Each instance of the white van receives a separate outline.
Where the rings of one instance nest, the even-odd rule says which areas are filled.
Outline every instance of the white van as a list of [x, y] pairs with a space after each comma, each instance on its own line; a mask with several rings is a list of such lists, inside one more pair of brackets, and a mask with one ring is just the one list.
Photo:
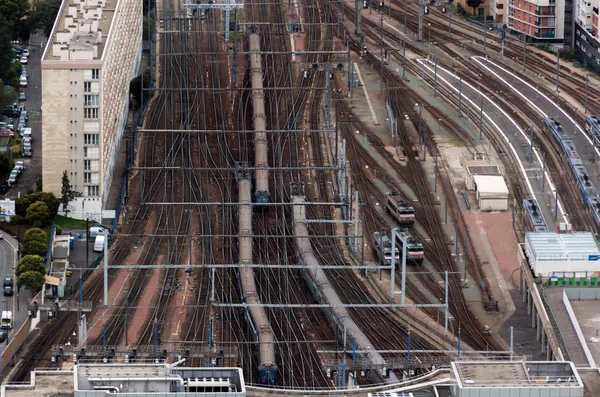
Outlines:
[[102, 252], [104, 249], [105, 240], [105, 236], [103, 235], [97, 235], [95, 239], [94, 245], [93, 248], [94, 252]]
[[1, 323], [0, 328], [5, 329], [12, 329], [13, 327], [13, 316], [11, 311], [2, 311]]
[[23, 87], [27, 87], [27, 77], [23, 75], [21, 75], [20, 78], [20, 86]]
[[21, 132], [20, 133], [23, 139], [24, 138], [29, 138], [31, 141], [32, 137], [32, 129], [27, 127], [22, 129], [24, 130]]

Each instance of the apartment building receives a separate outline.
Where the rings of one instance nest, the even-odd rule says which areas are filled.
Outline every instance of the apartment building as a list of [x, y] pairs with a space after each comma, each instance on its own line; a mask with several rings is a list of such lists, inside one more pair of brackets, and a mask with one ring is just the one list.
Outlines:
[[593, 70], [597, 73], [600, 73], [600, 33], [599, 28], [600, 18], [599, 14], [600, 0], [576, 0], [575, 37], [575, 47], [577, 60], [583, 65]]
[[509, 0], [508, 27], [513, 31], [528, 36], [528, 42], [535, 42], [562, 43], [565, 35], [565, 28], [566, 16], [565, 14], [566, 0]]
[[83, 194], [73, 206], [71, 215], [84, 219], [87, 215], [97, 220], [106, 203], [128, 111], [130, 80], [136, 75], [141, 58], [142, 28], [142, 2], [138, 0], [64, 0], [42, 58], [42, 170], [43, 189], [61, 196], [62, 178], [63, 172], [67, 170], [73, 189]]

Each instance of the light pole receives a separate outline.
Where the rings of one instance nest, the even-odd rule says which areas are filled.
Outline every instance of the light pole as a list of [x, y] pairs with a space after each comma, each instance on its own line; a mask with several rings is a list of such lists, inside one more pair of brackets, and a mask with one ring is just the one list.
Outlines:
[[430, 48], [431, 44], [430, 35], [431, 29], [431, 25], [432, 24], [428, 23], [428, 45]]

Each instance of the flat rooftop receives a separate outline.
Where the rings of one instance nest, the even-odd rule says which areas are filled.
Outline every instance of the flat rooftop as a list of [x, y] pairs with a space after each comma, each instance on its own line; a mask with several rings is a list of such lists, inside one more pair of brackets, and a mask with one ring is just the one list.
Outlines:
[[[580, 327], [587, 346], [595, 362], [600, 364], [600, 319], [599, 300], [578, 300], [570, 299], [570, 303], [578, 323]], [[594, 343], [593, 338], [598, 341]]]
[[[116, 9], [119, 0], [64, 0], [51, 34], [51, 38], [47, 42], [42, 61], [74, 61], [101, 60]], [[86, 55], [81, 57], [75, 54], [93, 51], [95, 46], [94, 56], [90, 57]], [[60, 49], [66, 49], [69, 53], [69, 58], [65, 59]]]
[[453, 362], [452, 367], [457, 380], [462, 388], [484, 388], [533, 387], [550, 387], [557, 388], [578, 387], [583, 386], [571, 362], [527, 362], [519, 361], [517, 362]]
[[542, 261], [546, 260], [553, 261], [588, 261], [590, 257], [600, 256], [600, 251], [593, 235], [587, 232], [577, 233], [534, 232], [527, 232], [526, 237], [528, 247], [536, 261]]
[[163, 377], [168, 375], [168, 374], [164, 365], [150, 365], [128, 364], [95, 365], [87, 365], [83, 364], [77, 366], [77, 374], [79, 377], [83, 376], [89, 378], [100, 378], [123, 377], [135, 378], [158, 377]]

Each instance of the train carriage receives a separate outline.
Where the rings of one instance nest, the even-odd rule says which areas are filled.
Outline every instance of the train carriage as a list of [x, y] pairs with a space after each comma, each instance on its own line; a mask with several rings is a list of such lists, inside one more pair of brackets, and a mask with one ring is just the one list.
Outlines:
[[414, 208], [405, 198], [400, 192], [392, 192], [386, 194], [386, 204], [385, 208], [386, 212], [390, 213], [396, 218], [397, 222], [401, 225], [411, 226], [414, 224], [415, 220]]
[[523, 199], [523, 220], [526, 226], [529, 231], [538, 232], [548, 232], [548, 227], [544, 218], [535, 199]]

